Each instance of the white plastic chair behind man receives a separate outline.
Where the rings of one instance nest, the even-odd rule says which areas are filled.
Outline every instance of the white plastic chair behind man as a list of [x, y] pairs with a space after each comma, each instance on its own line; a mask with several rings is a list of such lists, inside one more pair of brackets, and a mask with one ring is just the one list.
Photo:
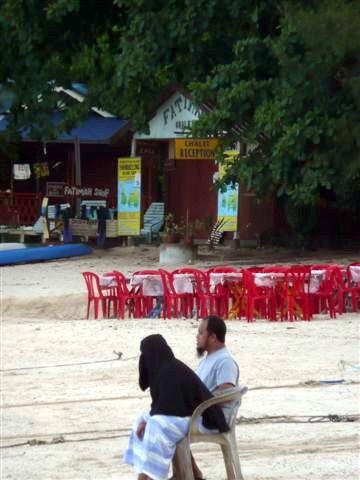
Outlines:
[[[202, 403], [196, 409], [191, 417], [188, 435], [178, 443], [174, 457], [173, 462], [176, 472], [176, 477], [182, 480], [194, 480], [194, 477], [191, 464], [190, 447], [191, 443], [207, 442], [219, 444], [222, 450], [228, 480], [243, 480], [236, 440], [235, 432], [237, 411], [241, 404], [242, 396], [248, 391], [247, 387], [234, 387], [225, 390], [214, 397]], [[238, 402], [237, 406], [234, 410], [230, 422], [230, 430], [226, 433], [217, 433], [205, 434], [200, 432], [198, 428], [199, 418], [206, 409], [212, 405], [234, 400]]]

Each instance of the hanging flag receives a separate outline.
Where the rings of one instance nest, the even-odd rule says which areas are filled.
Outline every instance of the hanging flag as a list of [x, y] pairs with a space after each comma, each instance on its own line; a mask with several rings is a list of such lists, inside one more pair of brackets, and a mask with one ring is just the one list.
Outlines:
[[36, 178], [40, 178], [42, 177], [49, 176], [49, 170], [48, 163], [46, 162], [38, 162], [40, 163], [35, 163], [33, 164], [34, 172]]
[[13, 176], [14, 180], [26, 180], [30, 178], [31, 176], [30, 164], [14, 164], [13, 167]]

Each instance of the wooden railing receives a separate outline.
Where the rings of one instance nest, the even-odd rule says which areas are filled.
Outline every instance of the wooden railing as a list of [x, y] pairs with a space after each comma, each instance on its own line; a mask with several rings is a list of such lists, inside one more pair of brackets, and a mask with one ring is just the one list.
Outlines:
[[42, 194], [22, 193], [14, 193], [0, 192], [0, 224], [17, 226], [18, 225], [32, 225], [36, 222], [40, 215], [41, 210]]

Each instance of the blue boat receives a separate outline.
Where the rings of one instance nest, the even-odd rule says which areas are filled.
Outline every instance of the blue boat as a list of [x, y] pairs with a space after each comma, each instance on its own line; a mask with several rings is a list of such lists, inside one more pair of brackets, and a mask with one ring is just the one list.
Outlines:
[[20, 249], [13, 249], [0, 251], [0, 265], [9, 265], [22, 263], [37, 262], [77, 256], [87, 255], [92, 253], [92, 249], [88, 246], [83, 244], [65, 244], [67, 245], [62, 245], [39, 247], [35, 247]]

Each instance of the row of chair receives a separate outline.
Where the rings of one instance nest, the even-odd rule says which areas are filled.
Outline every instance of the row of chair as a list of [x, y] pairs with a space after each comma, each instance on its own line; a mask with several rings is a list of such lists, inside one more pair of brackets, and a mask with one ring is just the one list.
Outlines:
[[[104, 274], [112, 277], [112, 285], [107, 287], [101, 287], [100, 278], [95, 272], [83, 272], [88, 292], [87, 318], [89, 318], [91, 305], [93, 305], [95, 319], [98, 319], [100, 304], [103, 317], [107, 318], [112, 314], [118, 318], [124, 318], [126, 314], [135, 318], [147, 317], [156, 307], [160, 302], [162, 316], [166, 318], [187, 317], [192, 316], [194, 311], [198, 312], [201, 317], [212, 313], [222, 315], [227, 315], [227, 300], [222, 292], [212, 292], [207, 277], [204, 272], [194, 269], [180, 269], [170, 272], [163, 269], [157, 270], [144, 270], [134, 273], [133, 275], [155, 276], [161, 279], [163, 295], [144, 295], [141, 285], [136, 287], [130, 288], [123, 273], [115, 271]], [[191, 275], [194, 287], [192, 293], [178, 293], [174, 285], [174, 274]], [[201, 284], [201, 288], [195, 287]]]
[[[360, 282], [353, 281], [351, 267], [360, 265], [355, 263], [345, 267], [323, 264], [319, 265], [305, 266], [294, 265], [289, 267], [276, 266], [252, 269], [244, 269], [243, 274], [243, 281], [239, 296], [235, 288], [233, 292], [240, 306], [231, 313], [238, 318], [245, 316], [248, 321], [253, 321], [256, 314], [273, 321], [280, 319], [282, 321], [287, 320], [292, 321], [298, 318], [310, 321], [314, 314], [323, 313], [329, 314], [331, 318], [336, 318], [336, 313], [343, 314], [349, 307], [355, 312], [360, 306]], [[274, 279], [274, 286], [257, 286], [254, 277], [255, 272], [272, 274]], [[318, 287], [312, 290], [312, 273], [322, 272]], [[352, 301], [348, 307], [348, 300]]]
[[[357, 310], [360, 302], [360, 282], [356, 282], [352, 279], [350, 267], [358, 265], [354, 263], [345, 269], [335, 265], [289, 266], [253, 267], [242, 269], [226, 266], [214, 267], [205, 271], [193, 268], [181, 268], [170, 272], [163, 269], [138, 271], [132, 275], [154, 276], [161, 280], [162, 295], [145, 295], [141, 284], [130, 288], [124, 275], [117, 270], [104, 275], [111, 276], [113, 280], [111, 286], [103, 287], [97, 274], [90, 272], [83, 272], [88, 291], [87, 317], [89, 318], [91, 304], [94, 304], [94, 317], [98, 318], [100, 304], [105, 319], [112, 314], [119, 319], [128, 316], [136, 318], [147, 317], [157, 310], [164, 318], [191, 317], [194, 313], [201, 318], [211, 314], [216, 314], [223, 317], [238, 318], [244, 317], [251, 322], [257, 316], [274, 321], [279, 319], [292, 321], [298, 318], [310, 320], [315, 313], [328, 312], [331, 318], [345, 311], [349, 298], [353, 312]], [[175, 287], [175, 277], [185, 275], [191, 280], [193, 288], [185, 293], [179, 293]], [[317, 270], [324, 272], [318, 289], [314, 292], [310, 289], [312, 272]], [[274, 279], [273, 285], [259, 286], [255, 280], [258, 273], [267, 274]], [[225, 281], [212, 286], [210, 281], [212, 273], [223, 273]]]

